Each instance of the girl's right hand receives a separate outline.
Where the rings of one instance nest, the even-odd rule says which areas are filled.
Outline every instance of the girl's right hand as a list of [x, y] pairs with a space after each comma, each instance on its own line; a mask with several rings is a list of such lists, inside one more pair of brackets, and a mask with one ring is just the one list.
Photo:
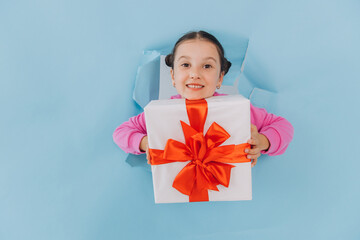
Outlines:
[[148, 141], [148, 137], [146, 136], [144, 136], [141, 141], [140, 144], [139, 148], [140, 148], [141, 151], [146, 152], [147, 163], [150, 164], [150, 157], [149, 152]]

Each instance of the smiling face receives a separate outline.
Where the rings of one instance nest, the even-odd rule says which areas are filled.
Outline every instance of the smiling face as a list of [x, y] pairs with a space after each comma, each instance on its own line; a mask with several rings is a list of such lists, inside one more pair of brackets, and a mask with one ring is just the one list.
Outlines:
[[213, 96], [216, 88], [221, 86], [223, 80], [224, 72], [221, 72], [220, 59], [216, 45], [206, 40], [198, 39], [187, 40], [178, 45], [175, 54], [173, 68], [171, 71], [172, 82], [179, 94], [184, 98], [192, 100], [207, 98]]

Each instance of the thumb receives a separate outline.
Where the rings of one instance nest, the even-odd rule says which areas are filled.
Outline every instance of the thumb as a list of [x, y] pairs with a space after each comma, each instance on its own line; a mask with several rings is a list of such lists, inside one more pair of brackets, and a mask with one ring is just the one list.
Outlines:
[[256, 126], [257, 125], [252, 124], [251, 125], [251, 132], [258, 132], [258, 130]]
[[146, 156], [148, 165], [149, 164], [151, 164], [150, 159], [149, 149], [147, 147], [146, 152]]

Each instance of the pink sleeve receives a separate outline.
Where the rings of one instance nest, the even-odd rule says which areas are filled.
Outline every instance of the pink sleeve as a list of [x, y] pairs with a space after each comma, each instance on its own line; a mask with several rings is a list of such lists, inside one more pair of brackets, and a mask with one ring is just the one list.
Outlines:
[[293, 127], [290, 122], [283, 118], [267, 112], [265, 109], [255, 107], [251, 104], [251, 123], [257, 126], [259, 132], [267, 137], [270, 143], [270, 148], [266, 151], [261, 152], [270, 156], [279, 155], [285, 152], [287, 148], [293, 137], [294, 131]]
[[116, 129], [113, 134], [113, 139], [116, 144], [123, 150], [128, 153], [136, 154], [140, 154], [145, 153], [140, 151], [139, 146], [142, 138], [147, 135], [144, 112], [136, 116], [132, 117], [127, 121], [123, 123], [118, 127]]

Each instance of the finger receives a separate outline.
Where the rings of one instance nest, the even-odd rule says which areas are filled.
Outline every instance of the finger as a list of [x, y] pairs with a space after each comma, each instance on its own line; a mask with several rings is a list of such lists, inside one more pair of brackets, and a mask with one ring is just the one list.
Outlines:
[[151, 164], [150, 159], [149, 151], [147, 148], [146, 153], [147, 163], [150, 164]]
[[252, 164], [251, 162], [251, 167], [254, 167], [256, 165], [257, 161], [257, 159], [253, 159]]
[[249, 159], [258, 159], [256, 158], [260, 157], [261, 154], [259, 153], [257, 154], [248, 154], [247, 157]]
[[250, 145], [254, 145], [255, 144], [254, 139], [250, 139], [246, 142], [249, 143]]
[[251, 125], [251, 132], [258, 132], [258, 130], [256, 126], [257, 125], [252, 124]]
[[256, 138], [252, 138], [248, 140], [247, 143], [249, 143], [251, 145], [257, 145], [258, 144], [258, 140]]
[[245, 152], [252, 155], [256, 155], [256, 154], [260, 153], [260, 148], [256, 147], [249, 149], [245, 149]]

